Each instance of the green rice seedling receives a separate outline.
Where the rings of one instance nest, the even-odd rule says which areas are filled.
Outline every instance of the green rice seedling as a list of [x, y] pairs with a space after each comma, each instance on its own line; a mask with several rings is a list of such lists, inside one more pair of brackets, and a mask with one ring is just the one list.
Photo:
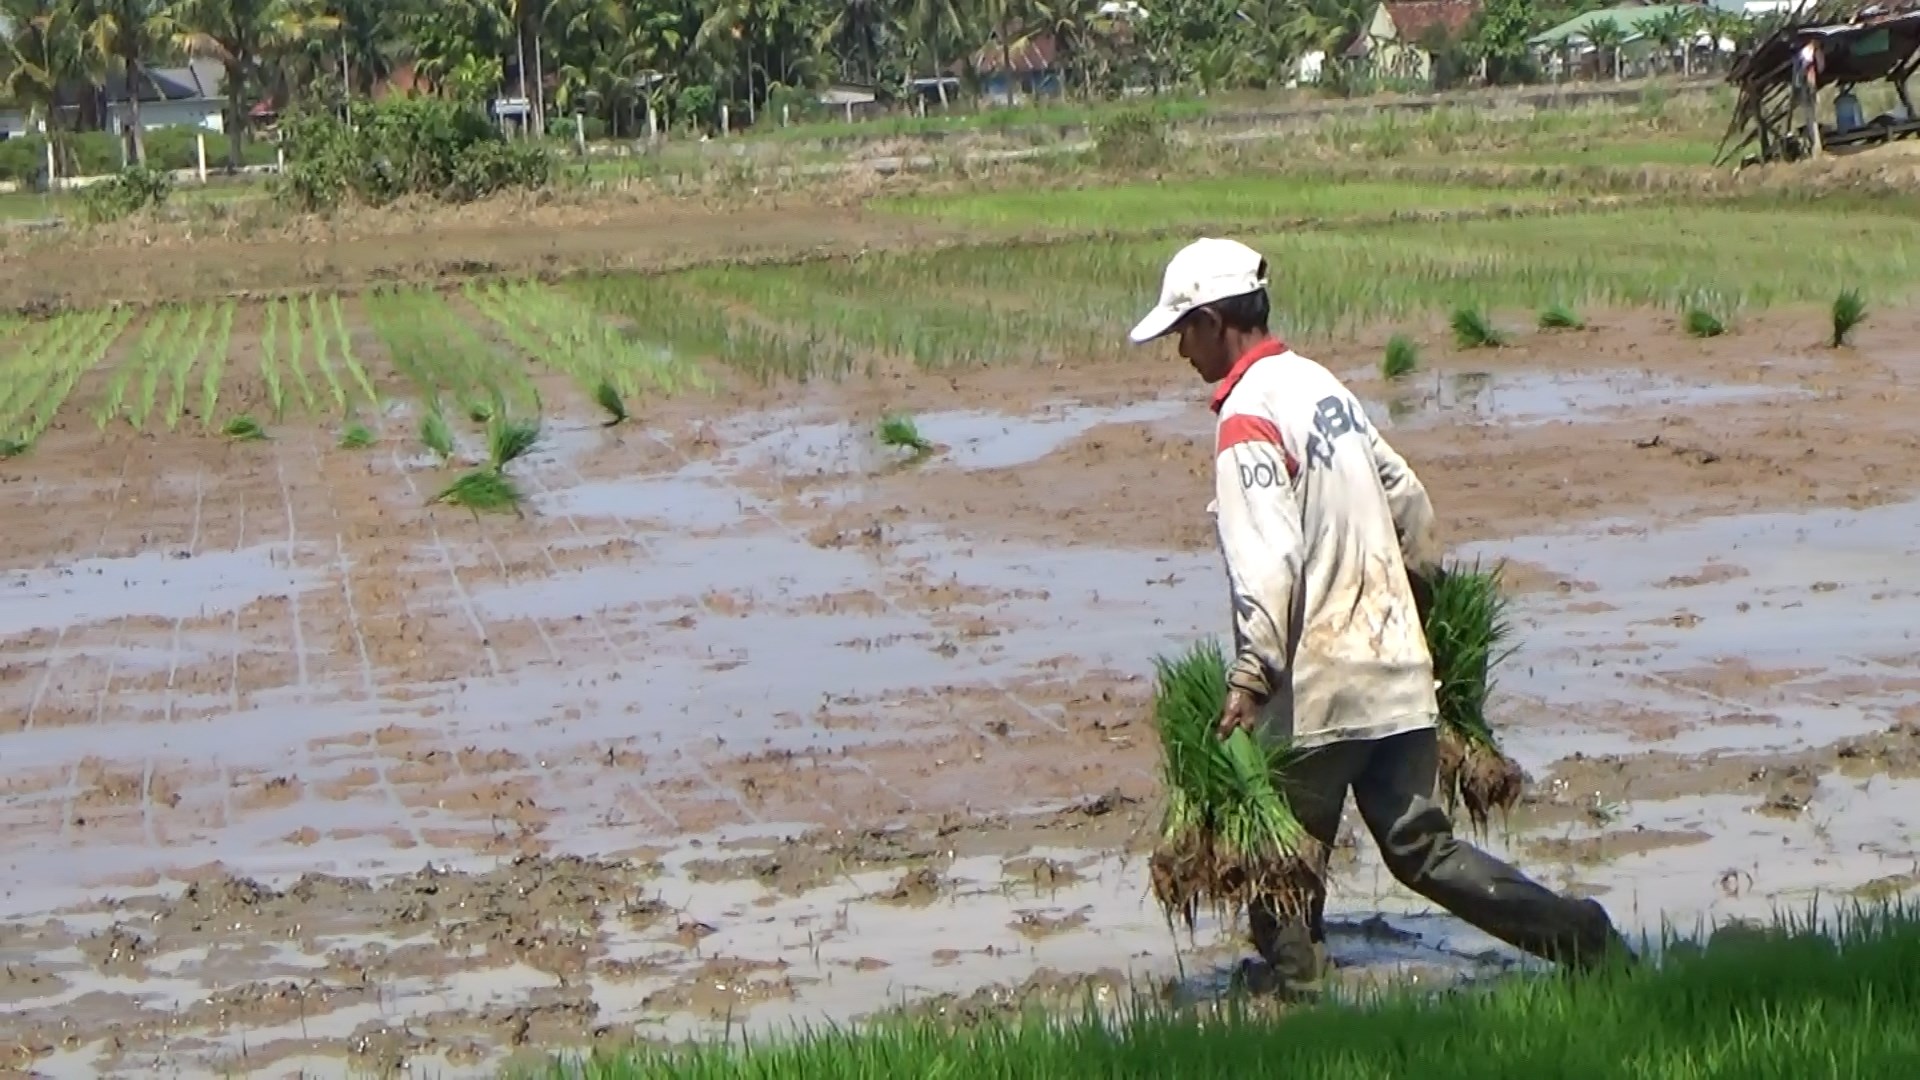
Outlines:
[[231, 418], [223, 428], [223, 434], [229, 439], [235, 441], [254, 441], [263, 440], [268, 437], [263, 427], [252, 416], [245, 414]]
[[433, 502], [462, 507], [475, 513], [511, 511], [524, 517], [520, 509], [522, 495], [511, 479], [497, 469], [487, 468], [463, 474], [433, 498]]
[[1495, 326], [1484, 309], [1470, 306], [1458, 306], [1454, 310], [1449, 321], [1457, 344], [1460, 348], [1498, 348], [1508, 344], [1508, 337]]
[[1293, 815], [1276, 780], [1296, 758], [1288, 745], [1264, 745], [1243, 730], [1222, 741], [1215, 730], [1228, 694], [1225, 657], [1215, 643], [1203, 642], [1177, 658], [1157, 660], [1153, 719], [1161, 747], [1160, 773], [1166, 800], [1159, 839], [1149, 867], [1153, 893], [1170, 924], [1177, 918], [1191, 930], [1200, 909], [1210, 910], [1226, 921], [1235, 919], [1249, 901], [1264, 897], [1285, 911], [1297, 910], [1316, 884], [1320, 864], [1312, 842]]
[[420, 427], [419, 436], [424, 445], [444, 462], [451, 458], [455, 449], [452, 430], [437, 407], [423, 417]]
[[467, 415], [472, 422], [480, 424], [490, 423], [498, 415], [491, 401], [475, 401], [468, 404], [467, 409]]
[[1389, 341], [1382, 359], [1381, 369], [1383, 376], [1390, 380], [1397, 380], [1413, 373], [1419, 369], [1419, 359], [1418, 348], [1411, 338], [1403, 334], [1394, 334]]
[[1702, 339], [1722, 336], [1726, 331], [1726, 326], [1722, 318], [1703, 304], [1698, 302], [1685, 311], [1683, 318], [1683, 325], [1688, 335]]
[[1831, 332], [1829, 342], [1831, 347], [1838, 348], [1847, 344], [1854, 329], [1866, 318], [1867, 310], [1863, 296], [1858, 290], [1849, 288], [1838, 294], [1831, 306]]
[[30, 443], [22, 439], [11, 437], [0, 437], [0, 459], [7, 459], [24, 455], [31, 447]]
[[593, 395], [597, 404], [608, 414], [609, 418], [602, 426], [610, 427], [620, 424], [629, 418], [628, 411], [619, 391], [611, 382], [603, 379], [596, 385]]
[[356, 423], [348, 425], [344, 430], [338, 442], [341, 449], [363, 449], [373, 446], [376, 440], [373, 432], [364, 425]]
[[1538, 327], [1543, 330], [1580, 330], [1585, 328], [1585, 322], [1572, 308], [1564, 304], [1555, 303], [1545, 308], [1538, 315]]
[[934, 451], [934, 445], [921, 434], [912, 416], [897, 413], [884, 416], [878, 427], [878, 440], [886, 447], [909, 450], [916, 459], [929, 455]]
[[1493, 670], [1513, 652], [1506, 644], [1511, 631], [1506, 615], [1507, 600], [1501, 588], [1499, 566], [1487, 571], [1477, 563], [1469, 566], [1455, 564], [1438, 567], [1422, 591], [1429, 597], [1423, 619], [1437, 685], [1440, 746], [1440, 788], [1451, 810], [1463, 804], [1474, 827], [1483, 830], [1493, 812], [1508, 813], [1524, 792], [1525, 777], [1520, 767], [1502, 752], [1486, 717], [1486, 703], [1493, 684]]
[[517, 421], [502, 416], [494, 421], [489, 430], [489, 460], [491, 468], [497, 472], [503, 470], [506, 465], [532, 451], [539, 441], [541, 430], [539, 421]]

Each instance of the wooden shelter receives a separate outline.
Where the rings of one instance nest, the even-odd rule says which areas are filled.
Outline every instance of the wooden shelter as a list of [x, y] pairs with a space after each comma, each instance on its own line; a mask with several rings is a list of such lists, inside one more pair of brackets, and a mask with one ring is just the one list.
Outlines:
[[[1907, 83], [1920, 61], [1920, 0], [1899, 0], [1865, 7], [1828, 2], [1801, 8], [1785, 15], [1733, 64], [1728, 79], [1739, 91], [1735, 111], [1716, 158], [1717, 164], [1750, 164], [1796, 160], [1828, 151], [1859, 148], [1920, 134]], [[1850, 116], [1838, 106], [1824, 121], [1820, 114], [1820, 90], [1833, 86], [1842, 98], [1858, 83], [1889, 82], [1901, 104], [1898, 110], [1870, 118]]]

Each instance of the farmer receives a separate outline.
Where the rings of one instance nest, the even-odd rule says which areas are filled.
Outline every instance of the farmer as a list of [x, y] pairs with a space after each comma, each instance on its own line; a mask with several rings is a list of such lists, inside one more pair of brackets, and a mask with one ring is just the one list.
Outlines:
[[[1241, 729], [1290, 739], [1306, 752], [1282, 779], [1291, 808], [1324, 855], [1332, 849], [1349, 788], [1391, 874], [1408, 888], [1503, 941], [1547, 959], [1583, 968], [1612, 953], [1630, 955], [1603, 908], [1592, 900], [1563, 898], [1454, 835], [1448, 815], [1435, 801], [1438, 770], [1434, 672], [1406, 566], [1426, 577], [1437, 563], [1429, 497], [1405, 461], [1371, 425], [1358, 399], [1326, 368], [1291, 351], [1269, 331], [1268, 264], [1255, 250], [1232, 240], [1207, 238], [1178, 251], [1166, 267], [1159, 302], [1130, 332], [1136, 345], [1177, 333], [1180, 354], [1209, 385], [1217, 421], [1214, 507], [1231, 590], [1236, 649], [1219, 736]], [[1324, 966], [1324, 885], [1297, 916], [1262, 903], [1249, 912], [1255, 947], [1280, 979], [1311, 983]]]

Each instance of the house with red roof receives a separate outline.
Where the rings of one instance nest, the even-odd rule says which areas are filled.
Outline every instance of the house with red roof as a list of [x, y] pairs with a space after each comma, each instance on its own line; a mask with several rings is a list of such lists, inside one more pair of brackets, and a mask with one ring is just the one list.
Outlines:
[[1366, 27], [1344, 51], [1348, 60], [1361, 61], [1375, 78], [1430, 84], [1434, 77], [1434, 55], [1441, 43], [1457, 41], [1464, 35], [1481, 8], [1480, 0], [1387, 0], [1376, 5]]

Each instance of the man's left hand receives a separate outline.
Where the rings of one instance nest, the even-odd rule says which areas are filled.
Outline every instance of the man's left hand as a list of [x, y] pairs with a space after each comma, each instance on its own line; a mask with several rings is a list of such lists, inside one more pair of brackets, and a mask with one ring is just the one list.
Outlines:
[[1223, 740], [1229, 738], [1237, 730], [1247, 731], [1250, 736], [1254, 733], [1259, 716], [1259, 704], [1250, 692], [1233, 687], [1229, 692], [1216, 732], [1217, 737]]

